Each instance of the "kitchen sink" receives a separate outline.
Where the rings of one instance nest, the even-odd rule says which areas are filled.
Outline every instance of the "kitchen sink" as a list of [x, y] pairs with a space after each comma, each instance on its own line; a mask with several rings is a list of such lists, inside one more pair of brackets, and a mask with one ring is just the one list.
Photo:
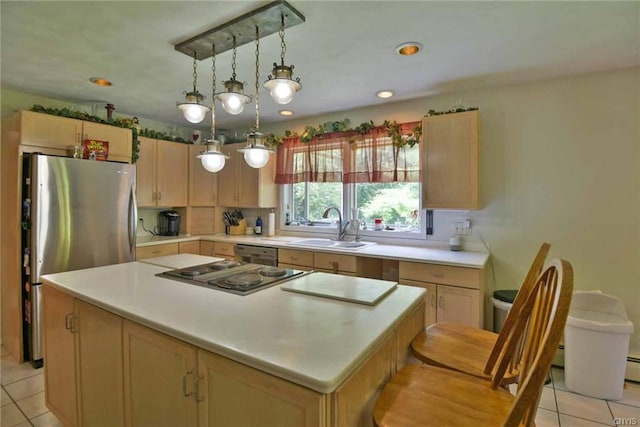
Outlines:
[[306, 239], [290, 242], [286, 244], [290, 246], [309, 247], [324, 248], [339, 249], [361, 249], [368, 246], [375, 245], [375, 242], [365, 242], [343, 241], [339, 241], [327, 239], [313, 238], [309, 239]]

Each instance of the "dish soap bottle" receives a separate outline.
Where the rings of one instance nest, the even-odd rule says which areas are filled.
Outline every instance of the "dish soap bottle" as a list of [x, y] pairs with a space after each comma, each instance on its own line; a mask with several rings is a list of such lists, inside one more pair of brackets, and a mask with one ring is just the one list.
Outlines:
[[255, 234], [257, 235], [261, 235], [262, 233], [262, 220], [260, 216], [260, 214], [258, 214], [258, 216], [256, 220], [255, 230]]

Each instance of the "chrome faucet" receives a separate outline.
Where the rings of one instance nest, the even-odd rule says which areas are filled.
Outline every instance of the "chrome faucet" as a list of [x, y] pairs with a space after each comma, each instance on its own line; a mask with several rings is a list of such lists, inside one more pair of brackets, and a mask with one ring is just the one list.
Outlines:
[[343, 228], [341, 213], [339, 209], [335, 207], [329, 207], [324, 212], [322, 217], [326, 219], [328, 215], [331, 210], [335, 210], [338, 214], [339, 220], [337, 238], [338, 241], [342, 241], [346, 235], [347, 231], [347, 226], [349, 225], [349, 221], [346, 222]]

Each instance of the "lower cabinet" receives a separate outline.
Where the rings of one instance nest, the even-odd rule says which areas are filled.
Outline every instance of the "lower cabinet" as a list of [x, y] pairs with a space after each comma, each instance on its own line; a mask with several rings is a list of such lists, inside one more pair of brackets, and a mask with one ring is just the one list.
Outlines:
[[214, 255], [215, 257], [215, 242], [211, 241], [206, 241], [202, 240], [204, 241], [200, 241], [200, 255], [209, 256], [213, 257]]
[[407, 362], [409, 342], [424, 328], [422, 304], [415, 308], [388, 333], [368, 356], [333, 393], [323, 394], [215, 354], [128, 320], [76, 299], [53, 288], [45, 285], [44, 302], [45, 342], [45, 390], [47, 407], [67, 426], [186, 426], [253, 426], [270, 427], [293, 426], [323, 427], [334, 426], [372, 426], [372, 408], [377, 396], [391, 376]]
[[197, 241], [180, 242], [178, 245], [178, 253], [183, 254], [181, 253], [197, 254], [195, 255], [200, 254], [200, 241], [196, 240]]
[[316, 271], [352, 276], [356, 276], [356, 257], [349, 255], [342, 255], [331, 253], [316, 252], [314, 255], [314, 266]]
[[171, 255], [175, 255], [179, 253], [179, 243], [169, 243], [167, 244], [161, 244], [149, 246], [139, 247], [136, 250], [136, 259], [138, 260], [155, 257]]
[[299, 250], [283, 249], [278, 249], [278, 266], [284, 268], [288, 268], [305, 271], [313, 270], [314, 266], [314, 253], [310, 251]]
[[197, 417], [198, 409], [194, 389], [198, 375], [197, 370], [197, 351], [195, 347], [126, 320], [124, 326], [124, 389], [125, 417], [127, 426], [185, 426], [198, 426]]
[[322, 394], [300, 386], [203, 350], [198, 350], [198, 360], [199, 382], [195, 398], [201, 401], [199, 410], [201, 426], [276, 427], [286, 426], [315, 427], [325, 425], [326, 396]]
[[47, 406], [62, 422], [65, 426], [101, 426], [108, 427], [124, 424], [124, 408], [122, 374], [122, 318], [75, 298], [44, 284], [43, 293], [44, 357], [45, 369], [45, 401]]
[[447, 266], [400, 261], [399, 266], [399, 283], [402, 284], [421, 287], [426, 289], [425, 300], [425, 324], [429, 325], [438, 321], [447, 321], [460, 323], [475, 327], [482, 328], [484, 323], [483, 314], [484, 295], [486, 284], [485, 270], [462, 267]]

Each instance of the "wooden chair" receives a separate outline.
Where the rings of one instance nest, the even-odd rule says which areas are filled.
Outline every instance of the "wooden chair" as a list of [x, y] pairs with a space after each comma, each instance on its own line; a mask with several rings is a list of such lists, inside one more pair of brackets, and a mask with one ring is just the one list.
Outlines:
[[[558, 347], [568, 314], [573, 288], [573, 273], [571, 265], [566, 261], [555, 259], [548, 263], [544, 270], [537, 278], [531, 291], [506, 339], [506, 343], [497, 361], [495, 370], [490, 382], [478, 377], [452, 370], [428, 365], [408, 365], [397, 373], [384, 388], [375, 404], [373, 418], [376, 426], [411, 426], [415, 427], [448, 426], [498, 427], [533, 426], [537, 407], [546, 376]], [[515, 356], [519, 357], [520, 371], [516, 396], [501, 386], [503, 376]], [[517, 351], [522, 341], [524, 345], [523, 351]]]
[[[506, 343], [506, 338], [516, 323], [516, 319], [535, 283], [536, 278], [541, 271], [550, 249], [550, 243], [543, 243], [540, 248], [515, 298], [499, 334], [489, 331], [453, 322], [440, 322], [430, 325], [413, 340], [411, 344], [412, 351], [416, 358], [425, 363], [432, 365], [455, 370], [489, 380], [491, 379], [497, 358]], [[503, 384], [510, 384], [516, 380], [518, 373], [518, 367], [514, 365], [509, 367], [503, 379]]]

